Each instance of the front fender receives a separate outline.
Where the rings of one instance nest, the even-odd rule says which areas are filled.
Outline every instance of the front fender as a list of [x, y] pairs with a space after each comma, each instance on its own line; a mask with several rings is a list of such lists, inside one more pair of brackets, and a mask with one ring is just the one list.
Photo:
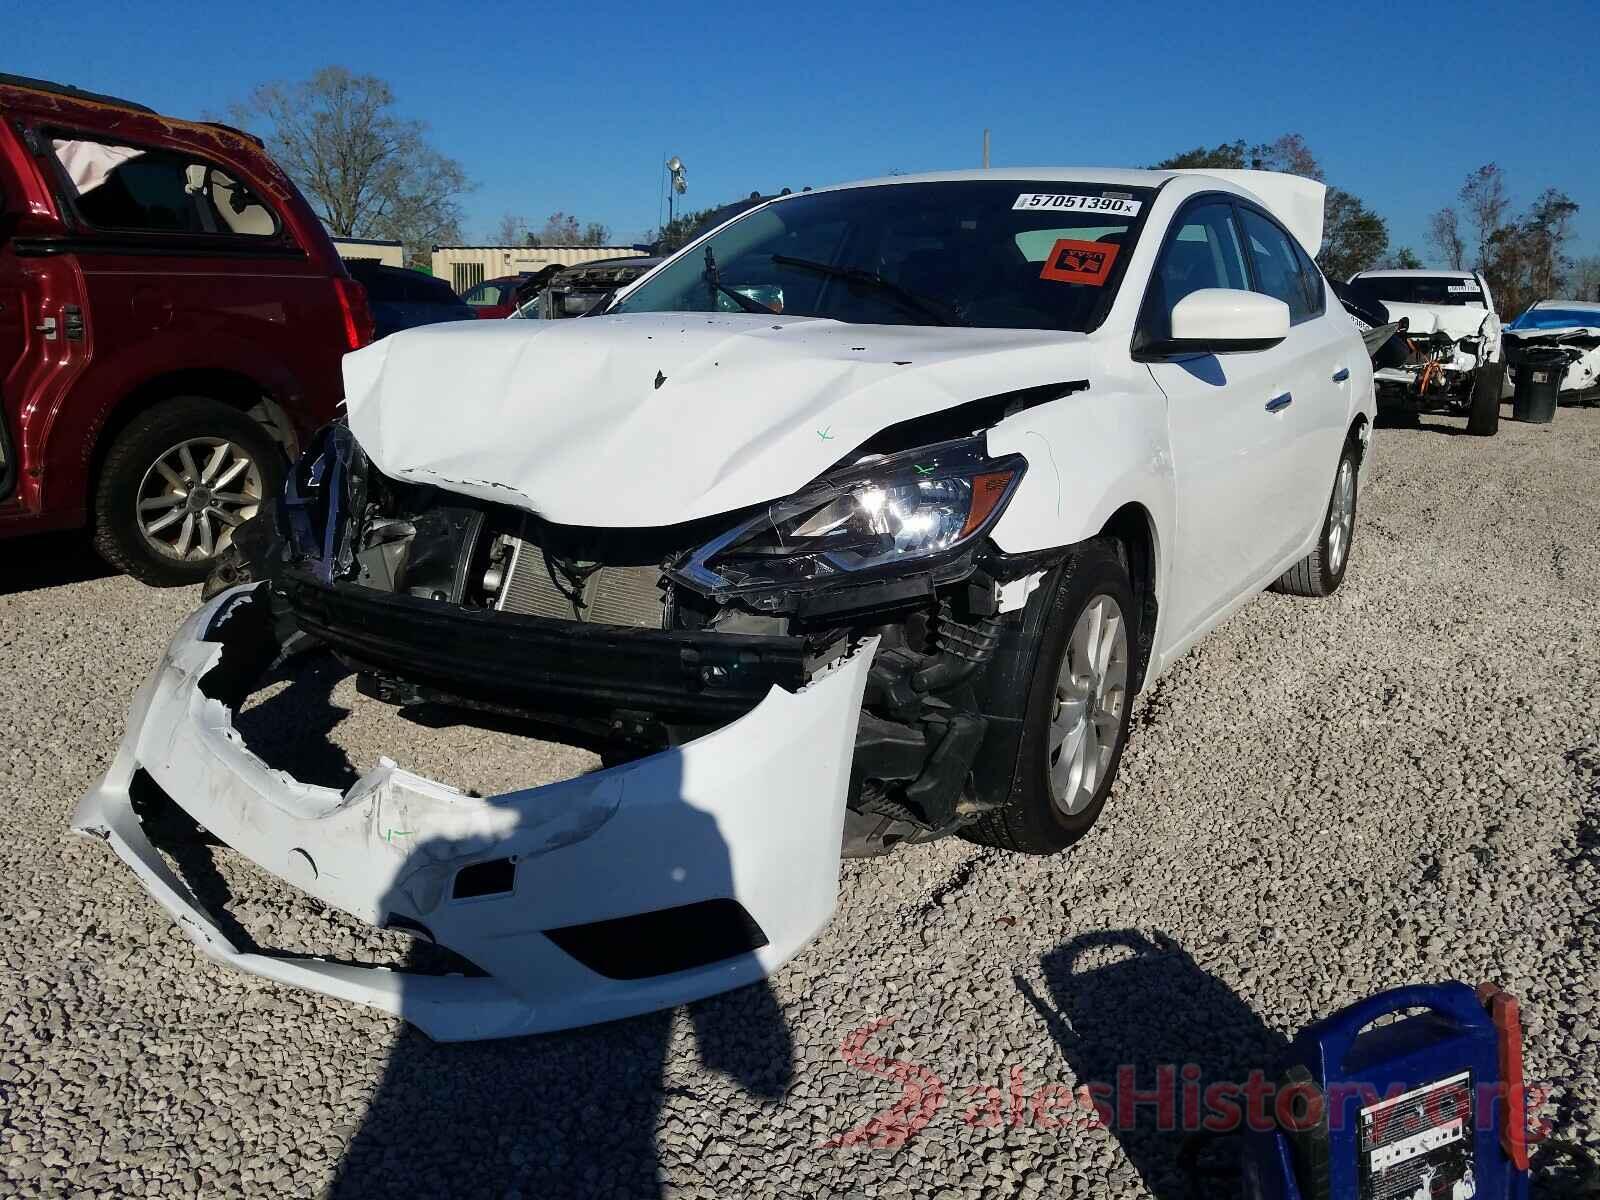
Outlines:
[[1140, 504], [1151, 514], [1159, 547], [1174, 524], [1175, 485], [1164, 398], [1153, 389], [1109, 392], [1083, 391], [1014, 415], [988, 430], [988, 449], [991, 454], [1019, 453], [1028, 460], [1029, 470], [991, 536], [1001, 551], [1021, 553], [1075, 544], [1097, 535], [1116, 511], [1130, 503]]

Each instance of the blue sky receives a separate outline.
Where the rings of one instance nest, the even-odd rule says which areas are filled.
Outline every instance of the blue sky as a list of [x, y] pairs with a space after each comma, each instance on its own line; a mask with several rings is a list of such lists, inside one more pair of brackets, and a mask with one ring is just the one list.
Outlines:
[[632, 238], [657, 223], [663, 154], [676, 152], [687, 163], [690, 207], [708, 207], [746, 194], [888, 173], [978, 166], [983, 127], [993, 129], [993, 164], [1141, 165], [1197, 144], [1302, 133], [1335, 183], [1356, 193], [1390, 220], [1392, 239], [1427, 257], [1425, 217], [1452, 199], [1467, 171], [1492, 159], [1506, 171], [1518, 210], [1544, 186], [1561, 187], [1580, 203], [1574, 252], [1600, 249], [1600, 161], [1588, 115], [1600, 111], [1600, 78], [1590, 54], [1564, 53], [1562, 43], [1590, 45], [1600, 17], [1594, 5], [1547, 0], [1532, 18], [1501, 5], [1448, 3], [1424, 10], [1244, 3], [928, 4], [593, 3], [568, 5], [406, 2], [267, 5], [213, 0], [174, 19], [172, 5], [91, 0], [74, 5], [15, 5], [0, 70], [43, 76], [139, 100], [177, 116], [219, 116], [258, 81], [299, 78], [334, 63], [388, 79], [404, 114], [426, 120], [437, 147], [460, 160], [479, 187], [465, 199], [468, 238], [484, 236], [503, 212], [518, 212], [536, 225], [558, 208]]

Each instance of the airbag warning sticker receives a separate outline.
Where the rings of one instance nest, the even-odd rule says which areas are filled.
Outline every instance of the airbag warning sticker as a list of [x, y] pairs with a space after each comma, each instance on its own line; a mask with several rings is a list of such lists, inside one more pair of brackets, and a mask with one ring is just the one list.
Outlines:
[[1474, 1121], [1471, 1073], [1464, 1073], [1360, 1109], [1360, 1197], [1364, 1200], [1411, 1200], [1415, 1197], [1436, 1197], [1463, 1200], [1476, 1192], [1472, 1150]]
[[1055, 242], [1046, 258], [1040, 274], [1040, 279], [1097, 286], [1103, 286], [1120, 250], [1118, 243], [1080, 241], [1069, 239], [1060, 239]]

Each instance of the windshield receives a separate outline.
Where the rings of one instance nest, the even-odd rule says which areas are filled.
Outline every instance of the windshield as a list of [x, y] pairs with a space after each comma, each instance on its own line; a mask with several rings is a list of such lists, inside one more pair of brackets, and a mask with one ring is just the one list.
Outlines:
[[1486, 307], [1484, 295], [1477, 282], [1469, 277], [1442, 275], [1440, 276], [1402, 277], [1362, 276], [1356, 282], [1370, 294], [1385, 302], [1411, 303], [1429, 305], [1456, 305]]
[[1520, 330], [1544, 330], [1577, 327], [1600, 327], [1600, 309], [1583, 310], [1546, 307], [1530, 308], [1519, 316], [1508, 328]]
[[975, 182], [896, 184], [795, 195], [752, 212], [691, 249], [620, 302], [611, 312], [765, 312], [874, 324], [939, 324], [1088, 332], [1104, 317], [1124, 270], [1152, 190], [1076, 183], [984, 180]]

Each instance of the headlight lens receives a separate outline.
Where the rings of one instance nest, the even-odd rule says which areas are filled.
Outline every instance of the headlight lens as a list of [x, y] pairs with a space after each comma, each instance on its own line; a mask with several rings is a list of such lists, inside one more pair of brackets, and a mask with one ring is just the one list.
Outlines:
[[746, 591], [820, 583], [843, 576], [893, 571], [901, 566], [919, 567], [957, 554], [994, 524], [1027, 467], [1021, 456], [987, 457], [981, 437], [948, 442], [857, 464], [772, 507], [696, 552], [673, 574], [689, 585], [707, 591]]

